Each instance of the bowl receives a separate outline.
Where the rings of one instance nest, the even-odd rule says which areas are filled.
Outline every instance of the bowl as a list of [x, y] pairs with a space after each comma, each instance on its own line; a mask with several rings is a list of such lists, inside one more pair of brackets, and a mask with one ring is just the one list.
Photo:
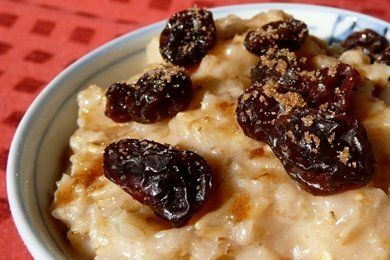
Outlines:
[[[7, 170], [7, 189], [12, 215], [20, 235], [35, 259], [48, 259], [77, 258], [76, 254], [67, 241], [64, 232], [50, 214], [50, 208], [53, 198], [55, 183], [59, 178], [67, 159], [66, 154], [69, 138], [76, 129], [77, 109], [76, 97], [78, 92], [92, 83], [102, 86], [107, 86], [115, 82], [126, 79], [141, 70], [144, 64], [145, 47], [151, 38], [162, 30], [166, 22], [162, 21], [122, 36], [108, 43], [86, 55], [66, 69], [51, 82], [40, 94], [32, 104], [23, 118], [15, 134], [9, 154]], [[254, 4], [229, 6], [212, 9], [215, 18], [219, 18], [232, 13], [244, 18], [248, 18], [262, 11], [273, 9], [282, 9], [307, 23], [311, 34], [327, 40], [331, 43], [343, 39], [353, 31], [365, 28], [371, 28], [382, 34], [387, 33], [386, 38], [390, 36], [389, 23], [366, 15], [344, 10], [326, 7], [296, 4]]]

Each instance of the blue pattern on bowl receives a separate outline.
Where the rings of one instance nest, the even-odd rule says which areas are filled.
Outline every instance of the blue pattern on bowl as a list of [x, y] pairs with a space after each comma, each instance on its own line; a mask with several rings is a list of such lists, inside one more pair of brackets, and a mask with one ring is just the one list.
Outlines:
[[354, 32], [369, 28], [386, 37], [389, 38], [390, 34], [389, 30], [389, 26], [385, 26], [384, 24], [378, 23], [373, 23], [370, 21], [362, 19], [359, 19], [355, 16], [340, 14], [337, 18], [332, 30], [331, 36], [329, 39], [329, 44], [336, 43], [341, 41], [345, 39]]

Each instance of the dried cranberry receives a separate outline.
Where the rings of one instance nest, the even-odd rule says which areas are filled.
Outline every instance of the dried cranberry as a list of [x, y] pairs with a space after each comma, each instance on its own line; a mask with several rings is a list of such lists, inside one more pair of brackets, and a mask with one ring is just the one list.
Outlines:
[[307, 26], [304, 22], [294, 19], [290, 18], [290, 19], [279, 21], [269, 23], [255, 30], [250, 30], [247, 34], [244, 43], [245, 48], [251, 53], [257, 55], [262, 55], [266, 53], [269, 48], [286, 48], [290, 50], [296, 50], [300, 48], [308, 35], [308, 31]]
[[125, 83], [116, 83], [109, 88], [106, 94], [107, 98], [106, 115], [117, 122], [134, 121], [142, 123], [152, 123], [175, 116], [179, 112], [185, 109], [189, 104], [192, 98], [192, 85], [190, 77], [183, 70], [178, 67], [165, 65], [167, 66], [160, 66], [152, 70], [145, 73], [135, 84], [129, 85]]
[[383, 52], [375, 56], [375, 60], [380, 63], [383, 63], [390, 66], [390, 47], [387, 47]]
[[179, 151], [169, 146], [152, 141], [147, 140], [123, 139], [106, 147], [104, 154], [104, 170], [105, 176], [141, 203], [148, 206], [159, 216], [169, 221], [178, 226], [184, 224], [202, 205], [209, 196], [212, 188], [212, 175], [211, 168], [203, 158], [194, 152], [188, 151]]
[[295, 180], [305, 189], [315, 195], [327, 195], [363, 186], [370, 182], [375, 171], [375, 159], [365, 129], [356, 119], [351, 116], [340, 115], [336, 116], [328, 115], [319, 110], [310, 108], [297, 108], [289, 113], [281, 116], [277, 120], [269, 137], [269, 143], [273, 151], [281, 161], [290, 177]]
[[243, 130], [244, 134], [256, 140], [262, 141], [266, 141], [268, 134], [274, 123], [277, 117], [283, 110], [283, 106], [280, 104], [272, 97], [267, 96], [264, 92], [262, 86], [258, 84], [254, 84], [252, 87], [247, 90], [239, 97], [236, 112], [237, 121], [240, 126]]
[[341, 43], [342, 46], [347, 49], [351, 49], [361, 47], [364, 52], [372, 58], [374, 58], [374, 55], [381, 53], [389, 46], [389, 41], [385, 37], [370, 29], [366, 29], [361, 31], [355, 32], [350, 35], [343, 41]]
[[160, 52], [164, 59], [176, 65], [183, 66], [188, 66], [193, 65], [201, 61], [201, 60], [214, 45], [216, 40], [216, 29], [213, 18], [212, 13], [208, 10], [195, 7], [176, 13], [169, 19], [167, 24], [161, 34], [160, 39]]

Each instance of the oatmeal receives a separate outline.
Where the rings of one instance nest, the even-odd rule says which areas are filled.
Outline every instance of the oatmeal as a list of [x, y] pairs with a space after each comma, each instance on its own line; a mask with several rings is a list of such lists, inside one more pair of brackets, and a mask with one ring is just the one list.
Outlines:
[[[383, 63], [373, 62], [360, 48], [347, 50], [337, 56], [328, 56], [329, 51], [322, 41], [308, 35], [296, 55], [308, 59], [314, 70], [325, 67], [337, 69], [338, 62], [349, 64], [359, 71], [362, 78], [352, 92], [351, 101], [351, 112], [365, 128], [377, 163], [373, 180], [364, 186], [327, 196], [315, 196], [301, 188], [299, 184], [290, 178], [281, 162], [267, 143], [248, 137], [237, 121], [235, 113], [239, 97], [243, 100], [259, 97], [258, 107], [266, 107], [274, 89], [270, 83], [265, 94], [251, 92], [243, 95], [251, 86], [251, 69], [259, 65], [259, 58], [247, 51], [243, 45], [248, 31], [257, 29], [268, 23], [292, 19], [289, 15], [279, 11], [270, 11], [258, 15], [246, 21], [232, 15], [215, 21], [216, 33], [216, 42], [190, 74], [193, 90], [191, 101], [160, 121], [148, 124], [136, 122], [115, 122], [106, 115], [106, 87], [92, 85], [78, 94], [78, 128], [69, 140], [72, 151], [69, 169], [57, 184], [53, 206], [52, 215], [66, 224], [68, 228], [67, 236], [74, 248], [98, 259], [173, 259], [217, 259], [233, 257], [239, 259], [388, 259], [390, 252], [390, 199], [389, 195], [390, 171], [390, 110], [389, 101], [384, 94], [373, 96], [373, 91], [377, 85], [385, 92], [389, 87], [390, 67]], [[103, 154], [107, 146], [126, 138], [153, 141], [174, 146], [178, 149], [196, 152], [206, 160], [213, 172], [213, 189], [203, 206], [182, 226], [175, 228], [167, 221], [157, 216], [150, 207], [142, 204], [103, 175]], [[301, 138], [309, 143], [313, 149], [319, 149], [324, 142], [333, 143], [338, 137], [331, 133], [322, 139], [310, 131], [300, 131], [293, 124], [285, 133], [284, 141], [289, 142]], [[156, 35], [146, 48], [146, 57], [149, 69], [165, 62], [160, 53], [160, 38]], [[341, 147], [335, 154], [335, 161], [353, 169], [352, 151], [349, 147]], [[302, 115], [295, 120], [300, 126], [308, 128], [317, 125], [317, 116], [300, 107]], [[295, 94], [278, 94], [278, 98], [294, 107], [307, 105]], [[337, 103], [339, 111], [345, 111], [344, 104], [337, 99], [338, 90], [331, 105], [315, 100], [309, 101], [324, 110]], [[281, 61], [273, 65], [279, 73], [283, 73], [290, 68]], [[135, 84], [141, 74], [132, 77], [126, 84]], [[272, 114], [264, 125], [272, 127]], [[281, 129], [289, 124], [277, 123], [277, 127]], [[258, 134], [262, 139], [267, 133], [262, 132]], [[253, 116], [250, 109], [245, 115]]]

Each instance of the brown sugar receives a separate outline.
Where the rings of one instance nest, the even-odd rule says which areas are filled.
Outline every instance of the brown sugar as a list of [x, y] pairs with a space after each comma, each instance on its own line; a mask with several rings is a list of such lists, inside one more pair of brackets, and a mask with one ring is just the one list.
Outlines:
[[344, 147], [343, 151], [339, 152], [337, 153], [339, 153], [338, 158], [342, 163], [347, 164], [350, 158], [349, 149], [349, 147]]
[[250, 200], [249, 196], [245, 193], [241, 193], [234, 197], [230, 208], [229, 211], [235, 221], [238, 222], [242, 221], [248, 218], [250, 209], [251, 209]]
[[263, 156], [264, 154], [264, 149], [261, 147], [259, 147], [255, 149], [250, 151], [249, 156], [250, 159], [257, 158], [259, 158]]

